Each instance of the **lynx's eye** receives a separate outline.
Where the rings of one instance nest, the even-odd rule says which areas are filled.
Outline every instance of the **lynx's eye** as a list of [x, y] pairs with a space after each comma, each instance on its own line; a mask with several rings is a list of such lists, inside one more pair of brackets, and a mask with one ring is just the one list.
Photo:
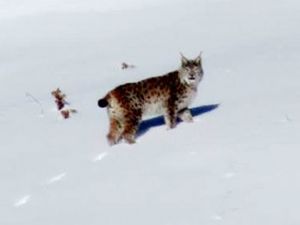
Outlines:
[[193, 71], [191, 68], [187, 67], [186, 70], [189, 74], [190, 73]]
[[199, 65], [195, 60], [193, 63], [194, 68], [195, 67], [199, 67]]

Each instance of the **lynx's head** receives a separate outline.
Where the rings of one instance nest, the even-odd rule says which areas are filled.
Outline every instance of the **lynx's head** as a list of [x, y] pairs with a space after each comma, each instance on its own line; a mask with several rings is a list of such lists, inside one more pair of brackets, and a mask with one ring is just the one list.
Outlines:
[[196, 58], [191, 60], [186, 58], [186, 57], [181, 54], [181, 66], [179, 69], [179, 73], [181, 81], [189, 85], [193, 86], [197, 86], [200, 81], [202, 80], [204, 72], [203, 73], [202, 65], [202, 61], [201, 54], [197, 57]]

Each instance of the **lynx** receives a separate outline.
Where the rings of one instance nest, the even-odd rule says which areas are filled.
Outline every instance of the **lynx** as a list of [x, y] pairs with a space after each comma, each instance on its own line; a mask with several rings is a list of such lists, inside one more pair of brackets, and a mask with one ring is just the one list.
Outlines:
[[131, 144], [135, 142], [135, 136], [142, 118], [146, 116], [158, 114], [163, 114], [165, 122], [168, 128], [171, 129], [176, 126], [177, 118], [187, 122], [192, 122], [193, 120], [190, 110], [188, 108], [197, 93], [197, 88], [199, 83], [203, 77], [202, 61], [201, 54], [194, 59], [190, 60], [181, 54], [181, 65], [179, 69], [161, 76], [149, 78], [135, 83], [127, 83], [119, 86], [107, 93], [106, 96], [98, 101], [98, 106], [103, 108], [106, 107], [108, 113], [110, 126], [107, 138], [110, 145], [116, 144], [122, 139]]

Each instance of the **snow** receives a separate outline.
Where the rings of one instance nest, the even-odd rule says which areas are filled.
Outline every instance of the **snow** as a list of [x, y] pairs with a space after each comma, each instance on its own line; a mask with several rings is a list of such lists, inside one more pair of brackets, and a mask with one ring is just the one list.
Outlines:
[[46, 184], [49, 185], [57, 182], [63, 179], [66, 175], [66, 173], [62, 173], [60, 174], [59, 174], [47, 180]]
[[[143, 1], [129, 0], [47, 1], [9, 1], [1, 0], [0, 5], [0, 181], [0, 224], [61, 225], [103, 224], [108, 225], [130, 224], [159, 225], [239, 224], [248, 225], [298, 225], [300, 221], [298, 214], [300, 203], [299, 147], [300, 109], [299, 101], [300, 41], [300, 4], [295, 0], [263, 0], [245, 1], [229, 0]], [[97, 100], [115, 85], [165, 73], [178, 68], [181, 51], [189, 57], [196, 57], [203, 50], [204, 78], [199, 87], [199, 92], [192, 106], [195, 123], [180, 123], [174, 130], [167, 130], [161, 117], [150, 118], [141, 124], [136, 145], [128, 145], [124, 143], [111, 147], [106, 142], [108, 123], [106, 111], [97, 107]], [[79, 111], [65, 121], [56, 110], [51, 91], [58, 87], [66, 94], [71, 107]], [[125, 70], [121, 69], [122, 62], [134, 64], [136, 68]]]
[[16, 207], [22, 207], [20, 206], [24, 205], [30, 200], [31, 196], [29, 195], [27, 195], [23, 197], [17, 201], [16, 202], [14, 205]]

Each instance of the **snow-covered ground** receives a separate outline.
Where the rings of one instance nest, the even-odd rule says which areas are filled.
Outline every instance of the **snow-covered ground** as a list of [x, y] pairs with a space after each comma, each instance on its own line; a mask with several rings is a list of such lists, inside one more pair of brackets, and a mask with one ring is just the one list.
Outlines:
[[[76, 0], [10, 1], [0, 0], [0, 225], [123, 225], [211, 225], [215, 224], [234, 225], [300, 225], [299, 209], [300, 205], [300, 90], [300, 28], [300, 3], [295, 0], [257, 0], [249, 1], [227, 0], [178, 0], [174, 1], [100, 0], [80, 1]], [[115, 85], [165, 73], [178, 67], [180, 51], [193, 58], [202, 50], [203, 54], [205, 78], [200, 85], [198, 95], [192, 106], [195, 122], [191, 124], [181, 123], [175, 129], [167, 131], [160, 117], [143, 122], [136, 145], [121, 144], [109, 147], [105, 138], [108, 127], [106, 111], [97, 107], [97, 100]], [[79, 113], [64, 121], [56, 110], [51, 91], [58, 87], [68, 94], [67, 99]], [[121, 70], [122, 61], [136, 65], [135, 69]]]

